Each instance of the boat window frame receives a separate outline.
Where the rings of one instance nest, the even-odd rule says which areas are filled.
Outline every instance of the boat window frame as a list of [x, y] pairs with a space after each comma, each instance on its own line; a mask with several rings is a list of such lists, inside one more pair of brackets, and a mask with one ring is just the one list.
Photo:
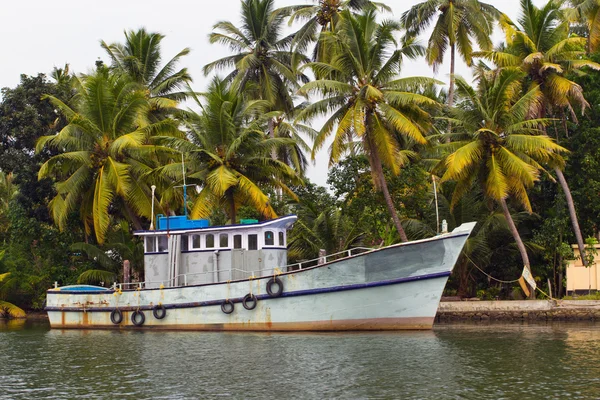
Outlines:
[[[242, 233], [237, 233], [232, 235], [233, 237], [232, 243], [233, 249], [244, 249], [244, 234]], [[236, 237], [239, 237], [239, 247], [236, 247]]]
[[[248, 232], [246, 238], [247, 236], [247, 250], [250, 251], [254, 251], [258, 250], [262, 248], [260, 241], [260, 235], [255, 231], [251, 232]], [[251, 248], [251, 236], [254, 236], [256, 239], [256, 248]]]
[[[166, 235], [158, 235], [157, 238], [157, 246], [156, 248], [158, 253], [168, 252], [169, 250], [169, 240], [168, 235], [164, 234]], [[163, 247], [164, 244], [164, 249]]]
[[[264, 246], [275, 246], [275, 231], [268, 229], [263, 231], [264, 242]], [[271, 236], [271, 243], [268, 242], [268, 240], [267, 236], [270, 232]]]
[[[180, 236], [180, 248], [182, 252], [185, 251], [189, 251], [190, 249], [190, 236], [192, 235], [184, 234]], [[185, 243], [185, 247], [184, 245]]]
[[[190, 248], [192, 250], [197, 250], [202, 249], [203, 235], [199, 233], [195, 233], [191, 235], [191, 240], [192, 244]], [[198, 247], [196, 247], [194, 238], [196, 238], [199, 240], [197, 241]]]
[[[154, 236], [147, 236], [144, 245], [145, 243], [145, 253], [155, 253], [157, 248], [156, 237]], [[151, 250], [149, 245], [150, 243], [152, 246]]]
[[[228, 249], [229, 247], [230, 238], [228, 237], [230, 236], [229, 233], [219, 233], [218, 238], [218, 240], [219, 248], [224, 249]], [[224, 246], [223, 243], [223, 238], [227, 239], [226, 240], [226, 244]]]
[[[212, 249], [216, 248], [215, 244], [215, 234], [213, 233], [208, 233], [204, 235], [204, 240], [205, 248], [208, 249]], [[212, 239], [212, 243], [210, 243], [209, 241], [209, 237], [213, 238]]]

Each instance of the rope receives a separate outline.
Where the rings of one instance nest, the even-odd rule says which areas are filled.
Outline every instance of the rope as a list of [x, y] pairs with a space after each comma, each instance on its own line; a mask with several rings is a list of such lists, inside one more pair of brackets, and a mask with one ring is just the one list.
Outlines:
[[519, 279], [517, 279], [509, 281], [502, 280], [495, 278], [487, 273], [477, 266], [469, 256], [465, 254], [465, 256], [472, 264], [476, 268], [482, 273], [491, 279], [501, 283], [513, 283], [518, 282]]
[[[501, 283], [513, 283], [518, 282], [520, 278], [518, 279], [513, 280], [509, 281], [502, 280], [495, 278], [488, 274], [476, 265], [473, 261], [469, 256], [465, 254], [465, 256], [472, 264], [476, 268], [482, 273], [491, 279]], [[536, 285], [536, 290], [539, 290], [538, 291], [549, 299], [554, 299], [549, 295], [542, 290], [540, 289], [538, 285]]]

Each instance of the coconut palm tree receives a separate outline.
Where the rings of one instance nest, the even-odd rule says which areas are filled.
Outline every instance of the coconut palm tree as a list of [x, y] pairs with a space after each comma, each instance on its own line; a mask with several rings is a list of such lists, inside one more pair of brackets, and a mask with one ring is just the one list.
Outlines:
[[403, 162], [396, 137], [397, 133], [417, 143], [426, 143], [425, 135], [430, 126], [429, 115], [420, 107], [424, 105], [436, 105], [435, 101], [413, 92], [415, 87], [435, 81], [428, 78], [397, 78], [404, 58], [413, 58], [422, 53], [422, 49], [411, 42], [403, 43], [402, 48], [396, 48], [395, 34], [401, 29], [398, 23], [391, 21], [377, 22], [375, 11], [371, 9], [355, 16], [345, 9], [335, 32], [326, 36], [339, 49], [329, 63], [315, 62], [308, 65], [328, 78], [307, 83], [300, 90], [305, 93], [318, 93], [324, 98], [310, 105], [300, 113], [298, 120], [304, 120], [332, 112], [318, 133], [313, 146], [313, 157], [330, 135], [334, 136], [330, 151], [330, 164], [339, 161], [356, 137], [360, 140], [363, 150], [368, 157], [375, 187], [383, 192], [391, 216], [402, 240], [407, 240], [390, 195], [384, 175], [383, 166], [388, 168], [397, 175]]
[[478, 88], [474, 89], [461, 78], [456, 79], [459, 102], [453, 113], [457, 128], [461, 133], [458, 141], [442, 145], [452, 149], [451, 153], [442, 159], [441, 164], [445, 169], [441, 181], [456, 181], [451, 203], [451, 208], [469, 191], [474, 183], [480, 184], [485, 197], [500, 205], [511, 232], [515, 240], [525, 267], [531, 269], [528, 254], [509, 210], [508, 201], [510, 199], [531, 213], [531, 207], [527, 192], [539, 178], [540, 173], [543, 169], [541, 164], [564, 162], [560, 154], [566, 150], [557, 144], [540, 130], [539, 126], [549, 123], [546, 119], [535, 118], [537, 111], [543, 104], [543, 95], [537, 84], [522, 93], [524, 73], [518, 68], [507, 68], [494, 73], [481, 68], [478, 72]]
[[[271, 105], [265, 100], [247, 100], [238, 87], [218, 78], [214, 78], [208, 90], [201, 98], [195, 97], [202, 112], [198, 114], [190, 112], [184, 122], [190, 140], [167, 138], [163, 138], [166, 143], [187, 155], [186, 165], [188, 181], [198, 183], [201, 189], [194, 202], [191, 211], [191, 218], [207, 218], [215, 208], [223, 208], [229, 216], [231, 223], [236, 223], [237, 211], [241, 205], [248, 205], [254, 208], [266, 218], [273, 218], [277, 216], [264, 189], [277, 189], [295, 197], [286, 183], [298, 184], [301, 182], [295, 171], [284, 163], [269, 156], [271, 151], [282, 146], [295, 145], [291, 139], [269, 137], [265, 132], [268, 121], [274, 117], [274, 113], [265, 112]], [[181, 163], [172, 163], [158, 169], [158, 173], [179, 181], [182, 177]]]
[[[25, 311], [19, 307], [5, 300], [7, 294], [18, 285], [15, 277], [11, 276], [10, 271], [5, 273], [0, 273], [0, 317], [24, 318], [26, 315]], [[0, 262], [4, 257], [5, 251], [3, 249], [0, 253]]]
[[583, 25], [584, 29], [584, 33], [587, 38], [587, 46], [586, 51], [588, 55], [597, 51], [600, 45], [600, 0], [569, 0], [568, 2], [569, 7], [565, 10], [565, 16], [569, 22]]
[[294, 50], [304, 54], [311, 44], [315, 43], [312, 59], [314, 61], [327, 61], [332, 55], [333, 51], [327, 47], [325, 40], [321, 40], [325, 32], [333, 32], [341, 16], [343, 10], [349, 10], [355, 13], [368, 8], [376, 8], [385, 11], [391, 11], [391, 8], [382, 3], [378, 3], [365, 0], [315, 0], [312, 5], [306, 4], [284, 7], [276, 11], [286, 15], [290, 14], [289, 24], [291, 25], [296, 21], [304, 21], [303, 25], [295, 34], [291, 45]]
[[107, 53], [111, 60], [111, 67], [121, 72], [128, 74], [133, 81], [147, 88], [151, 106], [154, 112], [160, 109], [173, 109], [177, 103], [186, 99], [188, 95], [186, 90], [192, 79], [185, 67], [177, 70], [177, 65], [183, 57], [191, 52], [189, 48], [185, 48], [162, 66], [161, 43], [165, 36], [159, 33], [149, 32], [142, 28], [136, 31], [125, 31], [125, 43], [113, 43], [109, 45], [101, 40], [101, 46]]
[[424, 32], [435, 20], [435, 24], [428, 42], [426, 60], [436, 71], [443, 61], [447, 49], [450, 48], [450, 82], [448, 94], [448, 106], [452, 108], [454, 101], [455, 54], [457, 50], [467, 65], [472, 66], [473, 46], [473, 41], [477, 42], [478, 47], [483, 50], [490, 50], [492, 46], [491, 36], [494, 21], [500, 17], [500, 12], [492, 5], [475, 0], [427, 0], [413, 6], [401, 15], [401, 21], [406, 30], [408, 35], [417, 36]]
[[254, 99], [266, 100], [272, 105], [272, 109], [287, 112], [291, 112], [294, 107], [294, 103], [291, 91], [298, 89], [300, 80], [308, 81], [307, 77], [297, 72], [297, 63], [307, 61], [306, 57], [289, 51], [294, 35], [282, 36], [285, 14], [274, 12], [274, 0], [242, 0], [242, 23], [239, 28], [229, 21], [221, 21], [214, 25], [213, 32], [209, 36], [210, 43], [219, 43], [229, 47], [235, 53], [203, 66], [203, 70], [206, 75], [217, 69], [232, 69], [226, 79], [235, 79], [236, 85], [244, 91], [249, 98]]
[[150, 145], [150, 137], [157, 134], [179, 134], [173, 122], [168, 120], [152, 123], [147, 118], [150, 107], [144, 88], [129, 79], [127, 75], [111, 73], [107, 67], [101, 67], [94, 74], [76, 78], [77, 95], [70, 101], [71, 107], [52, 95], [47, 97], [69, 122], [57, 135], [43, 136], [37, 142], [37, 152], [47, 146], [58, 150], [60, 154], [53, 156], [40, 167], [38, 178], [53, 177], [56, 181], [55, 187], [57, 194], [49, 203], [50, 214], [60, 229], [65, 229], [70, 214], [78, 210], [87, 234], [93, 230], [99, 244], [103, 243], [111, 221], [111, 215], [120, 211], [141, 230], [139, 216], [150, 218], [149, 188], [141, 178], [152, 168], [156, 153], [167, 150]]
[[[499, 67], [517, 67], [523, 70], [530, 82], [538, 87], [542, 95], [542, 107], [539, 107], [537, 118], [560, 116], [566, 121], [565, 109], [576, 123], [577, 117], [574, 110], [577, 106], [583, 112], [589, 105], [583, 95], [583, 87], [565, 77], [567, 71], [580, 70], [586, 67], [599, 70], [600, 65], [582, 58], [585, 53], [586, 38], [569, 35], [569, 22], [565, 20], [559, 3], [549, 2], [541, 8], [534, 6], [531, 0], [521, 0], [521, 15], [517, 24], [505, 18], [502, 23], [506, 36], [508, 46], [505, 51], [499, 50], [484, 52], [478, 54], [492, 61]], [[570, 189], [562, 171], [564, 164], [552, 165], [566, 198], [573, 230], [582, 255], [585, 247]]]
[[13, 183], [13, 174], [9, 173], [7, 174], [1, 171], [0, 172], [0, 240], [3, 240], [8, 228], [9, 221], [8, 220], [8, 213], [11, 201], [17, 192], [17, 187]]

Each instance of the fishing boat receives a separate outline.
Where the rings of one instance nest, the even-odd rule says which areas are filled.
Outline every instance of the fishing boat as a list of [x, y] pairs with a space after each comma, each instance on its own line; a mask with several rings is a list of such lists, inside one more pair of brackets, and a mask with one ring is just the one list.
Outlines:
[[210, 226], [208, 220], [190, 220], [186, 216], [158, 218], [156, 229], [134, 232], [144, 240], [145, 282], [113, 284], [110, 288], [87, 285], [56, 287], [48, 290], [46, 308], [52, 328], [186, 330], [233, 331], [322, 331], [431, 329], [445, 284], [475, 223], [466, 223], [449, 232], [430, 238], [378, 248], [356, 248], [287, 266], [287, 233], [297, 219], [292, 215], [268, 221], [244, 220], [238, 225]]

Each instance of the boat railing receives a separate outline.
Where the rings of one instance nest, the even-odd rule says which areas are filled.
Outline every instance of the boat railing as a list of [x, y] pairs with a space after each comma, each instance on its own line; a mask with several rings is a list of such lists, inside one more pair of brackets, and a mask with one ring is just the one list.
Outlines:
[[[233, 280], [233, 276], [235, 272], [245, 275], [244, 279], [252, 277], [259, 277], [271, 274], [275, 268], [270, 267], [257, 270], [248, 271], [236, 268], [224, 269], [215, 269], [208, 271], [180, 274], [167, 280], [124, 283], [114, 283], [112, 288], [127, 289], [143, 289], [151, 285], [155, 285], [167, 287], [180, 286], [178, 285], [188, 286], [188, 279], [202, 275], [213, 275], [218, 274], [219, 278], [223, 276], [228, 276], [229, 280]], [[357, 255], [366, 252], [373, 250], [374, 248], [360, 247], [350, 249], [331, 254], [321, 256], [314, 259], [306, 260], [291, 264], [279, 269], [283, 272], [287, 272], [295, 270], [299, 270]], [[221, 282], [227, 280], [219, 279], [217, 281]], [[268, 271], [268, 274], [264, 273]]]

